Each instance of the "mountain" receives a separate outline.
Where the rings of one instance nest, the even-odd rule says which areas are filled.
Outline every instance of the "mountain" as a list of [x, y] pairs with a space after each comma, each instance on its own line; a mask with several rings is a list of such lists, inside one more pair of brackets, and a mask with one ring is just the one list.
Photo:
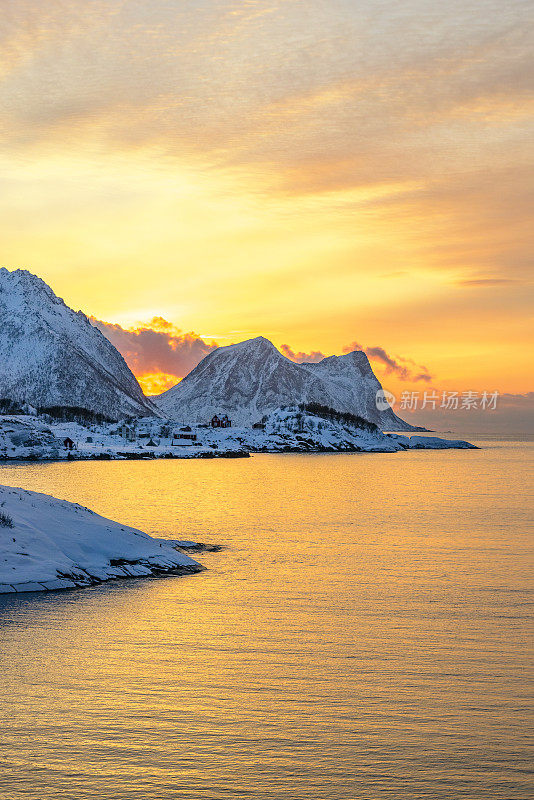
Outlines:
[[34, 406], [78, 406], [113, 417], [129, 415], [145, 416], [156, 413], [153, 404], [144, 397], [142, 390], [123, 358], [111, 343], [93, 326], [82, 312], [74, 312], [40, 279], [26, 270], [9, 271], [1, 267], [0, 272], [0, 398], [9, 398], [20, 403], [26, 402]]
[[296, 364], [281, 354], [270, 341], [261, 336], [247, 341], [213, 350], [177, 385], [153, 399], [163, 415], [181, 421], [206, 422], [215, 414], [227, 414], [235, 425], [249, 425], [277, 408], [302, 403], [317, 403], [341, 411], [358, 415], [387, 430], [411, 430], [412, 427], [396, 416], [390, 407], [380, 411], [376, 406], [376, 393], [382, 388], [363, 352], [355, 351], [346, 355], [326, 358], [319, 362]]

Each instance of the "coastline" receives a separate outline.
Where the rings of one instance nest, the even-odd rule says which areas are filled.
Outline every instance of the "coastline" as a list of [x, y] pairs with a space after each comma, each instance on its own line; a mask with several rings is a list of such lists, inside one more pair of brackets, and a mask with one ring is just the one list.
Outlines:
[[415, 432], [403, 433], [394, 432], [384, 433], [374, 425], [361, 419], [359, 423], [305, 413], [295, 407], [275, 411], [265, 423], [250, 427], [229, 427], [225, 429], [213, 429], [208, 426], [182, 427], [157, 419], [140, 420], [135, 429], [132, 423], [126, 431], [129, 438], [124, 438], [124, 426], [107, 423], [87, 427], [75, 422], [56, 422], [37, 416], [0, 415], [0, 463], [57, 462], [77, 461], [186, 459], [247, 458], [256, 453], [328, 453], [397, 452], [415, 449], [474, 449], [475, 445], [463, 440], [450, 440]]
[[186, 552], [205, 552], [219, 549], [214, 546], [189, 541], [156, 539], [141, 531], [103, 517], [78, 504], [60, 500], [50, 495], [0, 485], [0, 594], [8, 594], [86, 588], [112, 580], [120, 579], [192, 574], [203, 571], [207, 568], [189, 556]]

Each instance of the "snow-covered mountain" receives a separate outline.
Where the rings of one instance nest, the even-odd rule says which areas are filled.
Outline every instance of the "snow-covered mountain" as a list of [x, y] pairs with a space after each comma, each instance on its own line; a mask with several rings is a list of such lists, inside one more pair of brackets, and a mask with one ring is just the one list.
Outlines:
[[0, 268], [0, 397], [28, 403], [34, 406], [78, 406], [113, 417], [128, 415], [145, 415], [154, 413], [154, 406], [144, 396], [140, 386], [121, 355], [102, 333], [93, 326], [82, 312], [74, 312], [38, 277], [25, 270], [10, 271]]
[[210, 353], [177, 385], [153, 399], [163, 415], [181, 421], [206, 422], [215, 414], [228, 414], [234, 424], [249, 425], [279, 407], [305, 403], [318, 403], [340, 411], [358, 415], [387, 430], [412, 430], [411, 426], [396, 416], [390, 407], [380, 411], [376, 405], [376, 392], [382, 388], [363, 352], [355, 351], [347, 355], [327, 357], [318, 363], [295, 363], [281, 354], [270, 341], [261, 336], [238, 344], [218, 348]]

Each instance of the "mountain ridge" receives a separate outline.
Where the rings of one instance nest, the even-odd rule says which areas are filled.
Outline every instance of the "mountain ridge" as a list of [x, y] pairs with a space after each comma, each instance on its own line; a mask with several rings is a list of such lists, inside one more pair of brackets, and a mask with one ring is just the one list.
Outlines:
[[141, 388], [122, 356], [103, 334], [93, 326], [83, 312], [73, 310], [40, 278], [27, 270], [9, 270], [0, 267], [0, 396], [42, 407], [55, 405], [80, 406], [96, 412], [117, 416], [155, 414], [154, 405], [143, 394]]
[[377, 409], [376, 396], [382, 388], [364, 352], [358, 350], [339, 356], [328, 356], [317, 362], [296, 363], [285, 356], [264, 336], [217, 348], [206, 355], [181, 382], [160, 395], [147, 399], [119, 351], [82, 311], [74, 311], [40, 278], [27, 270], [0, 270], [0, 397], [38, 407], [77, 406], [112, 417], [157, 415], [184, 422], [206, 422], [215, 414], [228, 414], [236, 425], [251, 425], [278, 407], [314, 403], [364, 418], [385, 430], [419, 430], [398, 417], [389, 406]]
[[329, 356], [319, 362], [295, 363], [279, 352], [272, 342], [262, 336], [221, 347], [210, 352], [183, 380], [162, 394], [151, 398], [162, 414], [181, 421], [206, 421], [214, 414], [227, 413], [236, 424], [252, 424], [274, 409], [288, 405], [313, 402], [328, 406], [338, 411], [356, 414], [385, 429], [394, 430], [413, 430], [414, 428], [396, 415], [390, 407], [380, 411], [376, 405], [376, 394], [383, 389], [372, 369], [366, 354], [358, 350], [341, 356]]

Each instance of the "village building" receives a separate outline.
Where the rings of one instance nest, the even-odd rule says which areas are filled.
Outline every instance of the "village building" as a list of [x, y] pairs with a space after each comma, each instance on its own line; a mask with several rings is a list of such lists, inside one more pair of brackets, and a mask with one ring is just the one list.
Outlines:
[[181, 432], [185, 429], [181, 429], [178, 433], [173, 433], [173, 436], [171, 444], [173, 446], [180, 446], [187, 445], [191, 442], [196, 442], [197, 438], [197, 434], [191, 433]]
[[130, 426], [125, 423], [122, 423], [118, 430], [119, 435], [124, 439], [128, 441], [132, 442], [136, 440], [136, 433], [135, 428]]
[[221, 417], [214, 415], [210, 423], [212, 428], [228, 428], [232, 425], [231, 421], [226, 414]]

